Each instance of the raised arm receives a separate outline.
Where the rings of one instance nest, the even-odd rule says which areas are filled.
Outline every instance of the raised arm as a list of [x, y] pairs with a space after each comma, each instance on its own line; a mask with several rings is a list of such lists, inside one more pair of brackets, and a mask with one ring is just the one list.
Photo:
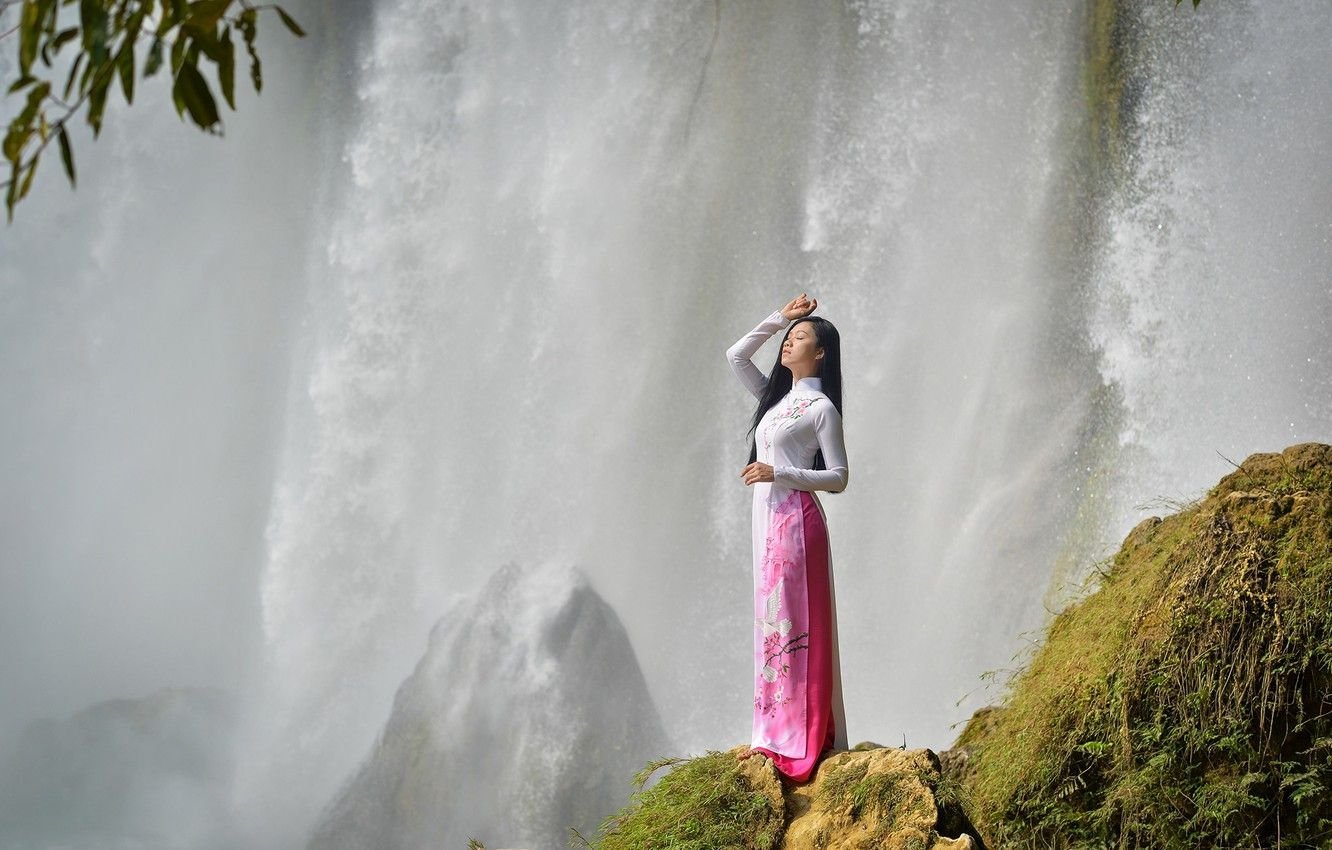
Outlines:
[[822, 399], [810, 408], [814, 418], [815, 432], [826, 468], [822, 470], [808, 469], [786, 466], [773, 467], [773, 479], [776, 484], [792, 489], [809, 491], [818, 490], [837, 492], [844, 490], [848, 483], [849, 473], [843, 436], [842, 419], [832, 402]]
[[751, 357], [771, 336], [783, 329], [792, 321], [808, 316], [817, 308], [817, 301], [802, 293], [765, 319], [755, 328], [730, 347], [727, 352], [728, 362], [736, 376], [755, 397], [761, 398], [769, 379], [752, 362]]
[[779, 309], [766, 318], [756, 327], [731, 346], [727, 352], [727, 360], [733, 372], [741, 382], [756, 398], [761, 397], [768, 379], [752, 361], [752, 357], [772, 335], [784, 329], [790, 323]]

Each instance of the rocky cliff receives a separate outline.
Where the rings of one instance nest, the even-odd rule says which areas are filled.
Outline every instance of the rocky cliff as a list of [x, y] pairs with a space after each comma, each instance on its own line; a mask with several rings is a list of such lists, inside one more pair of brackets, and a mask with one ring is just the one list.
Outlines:
[[971, 814], [991, 848], [1062, 847], [1327, 847], [1332, 840], [1332, 446], [1308, 444], [1250, 457], [1199, 501], [1168, 517], [1148, 519], [1135, 529], [1100, 575], [1097, 590], [1055, 618], [1043, 645], [1015, 681], [1005, 705], [978, 714], [965, 730], [952, 757]]
[[497, 847], [567, 847], [570, 826], [588, 831], [623, 801], [627, 778], [644, 762], [670, 749], [622, 623], [581, 574], [571, 568], [509, 566], [497, 572], [475, 596], [459, 601], [434, 627], [425, 656], [397, 693], [391, 716], [373, 752], [325, 813], [309, 845], [312, 850], [460, 848], [474, 835]]

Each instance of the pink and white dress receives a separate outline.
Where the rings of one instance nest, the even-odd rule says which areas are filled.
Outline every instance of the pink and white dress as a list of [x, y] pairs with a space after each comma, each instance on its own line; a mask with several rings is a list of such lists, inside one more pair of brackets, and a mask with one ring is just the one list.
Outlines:
[[[825, 749], [846, 747], [830, 554], [824, 514], [813, 490], [841, 491], [849, 480], [841, 418], [816, 377], [802, 379], [762, 417], [755, 435], [758, 460], [774, 467], [774, 482], [753, 484], [755, 685], [752, 746], [768, 755], [783, 774], [798, 782], [808, 779]], [[749, 358], [772, 336], [790, 324], [778, 311], [728, 349], [727, 358], [738, 379], [757, 397], [761, 397], [768, 380]], [[812, 469], [817, 451], [823, 451], [826, 470]]]

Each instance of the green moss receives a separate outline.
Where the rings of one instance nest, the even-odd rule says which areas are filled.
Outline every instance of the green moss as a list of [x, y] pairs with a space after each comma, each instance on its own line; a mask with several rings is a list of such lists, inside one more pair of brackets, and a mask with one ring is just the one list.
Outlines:
[[[866, 760], [852, 763], [832, 774], [823, 782], [820, 792], [824, 809], [848, 811], [852, 820], [860, 820], [869, 810], [884, 814], [896, 813], [913, 796], [913, 786], [919, 782], [916, 774], [898, 773], [869, 773]], [[897, 819], [883, 816], [870, 838], [874, 840], [883, 840], [898, 829]]]
[[[691, 760], [670, 759], [654, 763], [634, 780], [640, 786], [625, 809], [607, 820], [592, 847], [601, 850], [721, 850], [727, 848], [766, 850], [777, 847], [783, 828], [784, 810], [779, 796], [776, 800], [752, 787], [734, 753], [712, 752]], [[673, 767], [654, 787], [643, 789], [649, 774], [663, 767]]]
[[[1322, 492], [1332, 488], [1332, 470], [1321, 462], [1316, 452], [1309, 448], [1317, 443], [1291, 448], [1303, 450], [1254, 455], [1219, 482], [1209, 495], [1217, 499], [1233, 493], [1255, 496], [1275, 496]], [[1280, 504], [1287, 508], [1293, 503], [1286, 501]]]
[[883, 774], [867, 775], [868, 764], [862, 761], [853, 764], [829, 776], [822, 786], [823, 793], [827, 798], [831, 808], [847, 808], [853, 818], [859, 818], [869, 806], [894, 806], [904, 797], [898, 786], [899, 777]]
[[[940, 782], [939, 763], [928, 751], [902, 751], [894, 749], [881, 749], [871, 753], [834, 756], [824, 762], [818, 776], [805, 792], [810, 797], [807, 816], [815, 824], [844, 829], [857, 837], [850, 846], [862, 847], [927, 848], [936, 838], [944, 815], [936, 799]], [[800, 847], [823, 845], [816, 834], [811, 845], [808, 827], [792, 823], [786, 841]]]
[[1043, 647], [1013, 685], [1006, 706], [965, 730], [959, 744], [973, 751], [965, 783], [969, 813], [992, 847], [1149, 847], [1153, 848], [1327, 846], [1332, 835], [1332, 447], [1308, 445], [1251, 458], [1197, 506], [1133, 531], [1094, 594], [1055, 618]]

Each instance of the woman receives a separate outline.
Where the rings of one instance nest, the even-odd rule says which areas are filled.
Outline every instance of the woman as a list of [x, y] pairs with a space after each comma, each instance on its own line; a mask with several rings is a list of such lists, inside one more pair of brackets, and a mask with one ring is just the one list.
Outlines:
[[[824, 750], [846, 746], [836, 636], [835, 611], [827, 532], [821, 507], [812, 490], [842, 491], [848, 479], [841, 418], [840, 340], [833, 324], [812, 315], [818, 303], [802, 294], [770, 316], [728, 350], [728, 360], [737, 377], [759, 400], [751, 429], [754, 440], [749, 462], [740, 475], [752, 487], [755, 594], [755, 688], [752, 746], [744, 755], [764, 754], [782, 774], [799, 783], [808, 780]], [[780, 329], [786, 328], [778, 360], [766, 378], [749, 358]]]

